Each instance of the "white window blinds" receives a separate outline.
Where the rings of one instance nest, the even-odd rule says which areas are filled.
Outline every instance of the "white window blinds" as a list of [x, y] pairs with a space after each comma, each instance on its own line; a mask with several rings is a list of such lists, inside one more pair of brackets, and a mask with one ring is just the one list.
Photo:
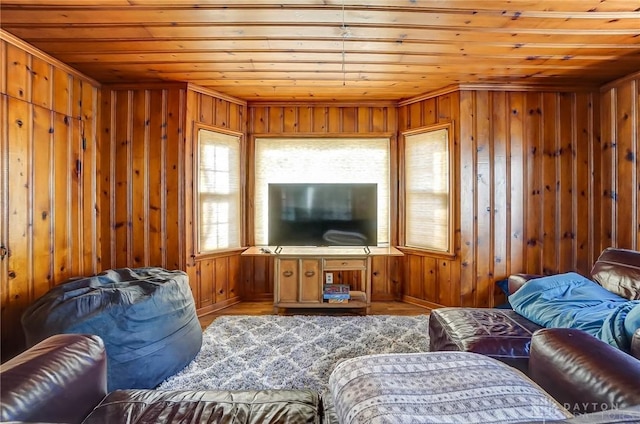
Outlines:
[[450, 181], [449, 134], [447, 127], [435, 130], [405, 136], [405, 246], [443, 252], [450, 252]]
[[241, 216], [240, 209], [240, 137], [203, 129], [199, 129], [198, 135], [199, 145], [198, 157], [199, 163], [198, 191], [199, 215], [199, 252], [209, 252], [217, 250], [240, 247]]
[[293, 139], [257, 138], [255, 142], [255, 245], [268, 245], [268, 183], [378, 183], [377, 197], [378, 205], [378, 245], [385, 245], [389, 243], [390, 171], [390, 140], [386, 138], [311, 138]]

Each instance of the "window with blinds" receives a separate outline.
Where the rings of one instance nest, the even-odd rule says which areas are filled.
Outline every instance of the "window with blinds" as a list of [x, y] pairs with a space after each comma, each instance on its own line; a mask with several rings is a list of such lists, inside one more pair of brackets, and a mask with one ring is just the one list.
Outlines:
[[198, 253], [206, 253], [226, 249], [241, 247], [240, 172], [240, 136], [227, 134], [200, 128], [198, 132], [198, 172], [197, 185], [198, 207], [198, 226], [199, 230], [198, 245]]
[[449, 132], [449, 127], [440, 127], [407, 135], [404, 139], [405, 150], [404, 155], [405, 160], [404, 173], [405, 201], [405, 232], [404, 237], [406, 246], [421, 249], [452, 254], [452, 237], [451, 165]]
[[268, 245], [268, 183], [377, 183], [378, 221], [378, 245], [389, 245], [390, 173], [390, 140], [385, 138], [258, 138], [255, 141], [255, 195], [254, 199], [255, 211], [255, 245]]

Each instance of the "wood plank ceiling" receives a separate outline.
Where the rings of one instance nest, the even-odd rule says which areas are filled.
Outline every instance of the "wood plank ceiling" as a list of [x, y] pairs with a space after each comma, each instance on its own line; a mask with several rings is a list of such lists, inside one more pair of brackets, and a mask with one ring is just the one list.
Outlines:
[[640, 0], [339, 0], [290, 0], [283, 2], [264, 0], [207, 1], [179, 0], [1, 0], [1, 27], [100, 82], [187, 81], [249, 101], [266, 100], [402, 100], [454, 84], [477, 84], [492, 83], [546, 87], [591, 85], [597, 86], [640, 69]]

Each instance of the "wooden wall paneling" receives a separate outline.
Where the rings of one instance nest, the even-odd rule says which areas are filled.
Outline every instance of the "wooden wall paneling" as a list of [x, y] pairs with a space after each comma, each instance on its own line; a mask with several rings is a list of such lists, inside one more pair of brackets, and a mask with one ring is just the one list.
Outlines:
[[[9, 168], [10, 164], [9, 153], [9, 128], [13, 125], [9, 124], [8, 107], [9, 98], [4, 92], [6, 88], [5, 70], [6, 66], [6, 43], [0, 39], [0, 89], [3, 89], [0, 93], [0, 134], [0, 210], [2, 214], [0, 218], [0, 241], [5, 249], [9, 249], [9, 217], [10, 213], [9, 204]], [[9, 258], [5, 256], [0, 262], [0, 346], [4, 347], [2, 351], [1, 359], [5, 359], [5, 355], [10, 351], [5, 346], [15, 346], [19, 344], [12, 341], [16, 333], [13, 323], [16, 312], [11, 309], [11, 297], [9, 293], [11, 281], [9, 274], [10, 269]], [[4, 324], [11, 322], [10, 326]]]
[[[577, 156], [575, 139], [577, 130], [576, 99], [574, 93], [559, 93], [557, 105], [557, 124], [559, 128], [557, 132], [558, 137], [556, 145], [557, 171], [557, 197], [558, 203], [556, 207], [557, 213], [556, 234], [559, 243], [557, 258], [558, 262], [556, 268], [558, 272], [568, 272], [576, 269], [576, 253], [577, 248], [576, 239], [578, 228], [574, 226], [577, 221], [577, 213], [576, 206], [579, 194], [573, 165]], [[579, 230], [588, 233], [588, 226]]]
[[634, 249], [638, 246], [637, 233], [638, 223], [638, 193], [637, 189], [638, 145], [636, 137], [636, 129], [638, 122], [633, 120], [637, 115], [638, 104], [637, 89], [632, 81], [616, 87], [615, 108], [616, 158], [614, 191], [615, 195], [611, 198], [616, 205], [615, 209], [614, 224], [617, 228], [617, 237], [615, 241], [617, 247]]
[[6, 195], [8, 202], [8, 229], [6, 237], [9, 254], [5, 259], [7, 263], [7, 282], [3, 290], [6, 295], [2, 308], [2, 332], [1, 330], [3, 358], [6, 356], [6, 352], [15, 353], [23, 346], [24, 342], [20, 326], [20, 316], [31, 300], [32, 292], [30, 255], [32, 247], [30, 241], [29, 213], [31, 206], [30, 191], [31, 181], [30, 162], [32, 131], [31, 119], [32, 113], [32, 105], [9, 96], [7, 113], [8, 119], [7, 131], [8, 147], [8, 173], [11, 177], [9, 181], [11, 188]]
[[73, 114], [72, 109], [73, 79], [71, 75], [65, 70], [58, 68], [53, 68], [53, 107], [56, 112], [69, 116]]
[[600, 192], [602, 192], [600, 213], [602, 225], [600, 233], [600, 250], [610, 246], [638, 250], [640, 246], [640, 163], [638, 157], [640, 153], [640, 105], [640, 73], [636, 73], [613, 82], [604, 87], [600, 96], [601, 146], [600, 178], [595, 181], [600, 184]]
[[[575, 213], [575, 218], [572, 231], [574, 235], [575, 261], [574, 267], [583, 275], [587, 275], [593, 263], [594, 239], [593, 241], [594, 227], [593, 204], [600, 196], [594, 196], [593, 189], [593, 177], [589, 171], [594, 168], [592, 164], [594, 144], [594, 136], [592, 128], [594, 121], [592, 99], [589, 94], [577, 93], [575, 97], [575, 105], [573, 109], [576, 124], [574, 134], [575, 139], [572, 152], [574, 159], [571, 164], [575, 188], [573, 192]], [[562, 265], [561, 269], [567, 269], [566, 265]], [[562, 192], [566, 194], [566, 189]]]
[[213, 264], [211, 260], [203, 260], [197, 262], [198, 271], [197, 275], [199, 279], [199, 297], [197, 305], [199, 309], [209, 306], [214, 303], [215, 299], [214, 290], [215, 292], [214, 269]]
[[541, 236], [542, 244], [541, 248], [542, 260], [542, 269], [544, 274], [554, 274], [558, 272], [558, 247], [559, 239], [558, 235], [559, 211], [559, 192], [560, 182], [558, 172], [558, 163], [557, 156], [559, 152], [558, 139], [560, 124], [556, 93], [542, 93], [542, 138], [541, 142], [542, 150], [541, 154], [542, 166], [542, 186], [540, 200], [542, 209], [541, 222], [542, 231]]
[[215, 102], [215, 106], [214, 125], [221, 128], [229, 128], [229, 114], [230, 110], [229, 107], [230, 102], [216, 97]]
[[421, 256], [410, 254], [405, 255], [404, 277], [403, 292], [403, 296], [418, 299], [423, 299], [423, 257]]
[[[354, 133], [358, 132], [358, 127], [357, 114], [358, 108], [352, 107], [341, 107], [342, 117], [342, 127], [339, 132], [348, 133]], [[367, 132], [365, 128], [363, 132]]]
[[83, 85], [90, 92], [98, 88], [97, 84], [29, 46], [4, 34], [0, 46], [0, 85], [2, 89], [2, 106], [0, 110], [2, 145], [2, 177], [2, 243], [10, 250], [10, 256], [2, 264], [2, 354], [3, 360], [18, 352], [24, 345], [19, 319], [26, 306], [49, 289], [72, 276], [96, 273], [97, 258], [86, 262], [82, 255], [88, 251], [99, 257], [100, 243], [99, 230], [94, 226], [96, 214], [95, 186], [88, 186], [95, 191], [87, 196], [85, 179], [95, 178], [99, 165], [97, 161], [85, 161], [85, 120], [97, 115], [97, 104], [90, 102], [83, 108]]
[[147, 242], [148, 214], [147, 216], [148, 204], [147, 186], [149, 185], [148, 176], [149, 129], [150, 123], [149, 115], [150, 111], [149, 90], [133, 90], [132, 95], [131, 138], [130, 143], [131, 167], [129, 184], [131, 192], [131, 225], [129, 230], [131, 234], [131, 261], [130, 266], [138, 268], [148, 263], [149, 246]]
[[284, 107], [273, 106], [268, 108], [268, 128], [269, 132], [276, 133], [284, 133]]
[[186, 89], [173, 88], [168, 90], [166, 101], [166, 130], [167, 138], [164, 142], [166, 151], [165, 160], [164, 181], [166, 244], [166, 267], [170, 269], [185, 269], [186, 263], [184, 237], [186, 231], [184, 222], [185, 216], [184, 204], [185, 200], [185, 147], [186, 143], [184, 126], [186, 122], [185, 109]]
[[393, 300], [391, 284], [390, 265], [386, 257], [374, 256], [371, 262], [371, 292], [372, 300]]
[[[53, 277], [54, 273], [52, 260], [54, 252], [52, 244], [54, 230], [52, 217], [51, 176], [49, 172], [33, 172], [33, 181], [32, 185], [33, 197], [31, 216], [33, 237], [33, 297], [38, 298], [47, 292], [53, 285]], [[54, 136], [52, 119], [54, 114], [49, 110], [33, 105], [33, 136], [32, 140], [33, 164], [33, 170], [49, 170], [53, 159], [52, 152]]]
[[239, 288], [241, 273], [241, 257], [238, 255], [232, 255], [228, 257], [227, 267], [228, 265], [228, 270], [226, 278], [227, 300], [239, 298]]
[[509, 129], [508, 135], [509, 139], [508, 144], [510, 151], [509, 159], [510, 171], [508, 175], [509, 181], [509, 202], [510, 212], [508, 219], [510, 231], [508, 244], [510, 248], [507, 265], [507, 275], [525, 271], [525, 264], [527, 240], [525, 238], [525, 216], [527, 209], [528, 192], [526, 179], [527, 175], [526, 171], [528, 168], [526, 163], [527, 153], [525, 146], [524, 124], [523, 119], [526, 112], [525, 105], [525, 93], [519, 92], [508, 92], [509, 111], [508, 123]]
[[435, 262], [437, 266], [434, 281], [436, 292], [433, 302], [436, 304], [448, 306], [457, 304], [458, 298], [454, 297], [456, 293], [452, 286], [454, 283], [452, 273], [454, 266], [458, 264], [454, 261], [439, 259]]
[[601, 98], [599, 93], [589, 93], [583, 98], [588, 104], [590, 113], [588, 127], [590, 132], [589, 139], [589, 153], [590, 189], [589, 196], [590, 218], [592, 227], [590, 237], [590, 259], [585, 270], [590, 270], [597, 257], [601, 254], [601, 249], [602, 223], [602, 211], [601, 207], [602, 199], [602, 163], [601, 156], [603, 141], [601, 123]]
[[298, 116], [297, 112], [298, 108], [294, 106], [289, 106], [281, 108], [283, 115], [283, 119], [282, 124], [283, 128], [283, 132], [288, 133], [298, 133]]
[[312, 111], [313, 121], [312, 132], [317, 133], [324, 133], [328, 131], [329, 127], [329, 115], [327, 107], [312, 107], [313, 113]]
[[309, 133], [313, 131], [313, 108], [309, 106], [301, 106], [297, 108], [298, 117], [297, 122], [297, 130], [301, 133]]
[[83, 237], [81, 243], [82, 251], [80, 260], [82, 264], [82, 274], [96, 273], [101, 252], [95, 247], [99, 244], [98, 211], [98, 171], [99, 167], [97, 142], [98, 94], [98, 89], [85, 82], [81, 82], [81, 90], [79, 103], [81, 104], [80, 125], [80, 137], [78, 141], [81, 147], [82, 158], [81, 162], [82, 176], [81, 180], [82, 194], [81, 217]]
[[601, 168], [601, 238], [601, 243], [600, 250], [610, 246], [616, 246], [617, 241], [616, 234], [616, 228], [614, 224], [615, 206], [613, 199], [615, 195], [615, 189], [612, 185], [616, 171], [616, 143], [615, 122], [616, 112], [615, 89], [606, 91], [602, 96], [601, 123], [601, 134], [602, 140], [600, 156]]
[[31, 101], [31, 87], [28, 69], [31, 63], [31, 56], [27, 52], [20, 48], [8, 43], [6, 45], [6, 94], [15, 98], [27, 101]]
[[199, 102], [198, 117], [199, 117], [198, 121], [210, 125], [214, 125], [214, 115], [215, 105], [214, 100], [211, 96], [207, 96], [198, 94]]
[[542, 134], [542, 95], [538, 93], [527, 93], [526, 102], [525, 138], [527, 153], [527, 175], [526, 179], [528, 196], [526, 203], [526, 234], [527, 244], [526, 267], [528, 273], [540, 273], [541, 267], [542, 243], [543, 239], [541, 226], [543, 209], [543, 182], [542, 177], [543, 163], [542, 158], [543, 147], [541, 142]]
[[116, 94], [116, 99], [113, 105], [116, 117], [115, 128], [111, 129], [115, 131], [115, 155], [113, 159], [115, 185], [112, 199], [114, 215], [112, 226], [112, 243], [114, 243], [114, 256], [111, 267], [114, 268], [131, 266], [131, 241], [130, 237], [131, 219], [131, 199], [129, 182], [132, 181], [131, 174], [131, 152], [132, 110], [133, 92], [129, 90], [118, 90]]
[[53, 102], [52, 98], [53, 94], [53, 66], [42, 59], [37, 57], [32, 57], [31, 69], [32, 77], [32, 102], [36, 105], [40, 106], [50, 111]]
[[369, 132], [375, 133], [378, 132], [387, 132], [387, 116], [389, 113], [388, 108], [378, 107], [372, 107], [370, 110], [370, 123]]
[[476, 270], [475, 305], [483, 307], [491, 306], [493, 293], [492, 281], [493, 269], [493, 239], [492, 235], [493, 227], [493, 147], [491, 113], [492, 109], [492, 99], [488, 91], [477, 91], [473, 116], [475, 120], [475, 133], [474, 138], [476, 154], [476, 170], [477, 174], [476, 195], [476, 252], [475, 256]]
[[229, 272], [228, 261], [228, 256], [216, 258], [213, 262], [214, 262], [214, 280], [215, 288], [214, 299], [215, 303], [221, 303], [229, 298], [228, 289]]
[[492, 128], [493, 153], [492, 157], [493, 163], [492, 169], [493, 175], [493, 204], [492, 208], [493, 224], [491, 238], [493, 245], [493, 252], [491, 260], [493, 267], [492, 276], [494, 281], [501, 280], [509, 276], [507, 269], [509, 262], [511, 224], [509, 214], [511, 203], [509, 194], [511, 189], [509, 176], [510, 168], [510, 157], [509, 120], [510, 116], [507, 92], [492, 92], [491, 124]]
[[[167, 130], [166, 122], [167, 112], [167, 90], [147, 90], [148, 102], [149, 114], [145, 122], [145, 127], [148, 134], [145, 155], [146, 174], [143, 181], [144, 185], [147, 205], [145, 208], [146, 214], [145, 218], [147, 222], [145, 226], [147, 233], [145, 240], [145, 264], [165, 267], [167, 248], [165, 243], [166, 237], [166, 227], [163, 218], [166, 207], [162, 189], [164, 185], [164, 161], [166, 156]], [[160, 107], [151, 107], [151, 105], [163, 105]]]
[[113, 227], [115, 202], [112, 196], [115, 191], [115, 148], [116, 144], [115, 117], [114, 111], [117, 100], [116, 92], [103, 87], [100, 98], [101, 109], [100, 120], [100, 135], [97, 139], [97, 147], [99, 159], [98, 178], [99, 202], [98, 213], [99, 219], [98, 223], [100, 243], [100, 269], [112, 268], [115, 262], [115, 244], [113, 240]]
[[55, 222], [54, 229], [54, 268], [58, 276], [64, 279], [71, 276], [72, 259], [70, 249], [70, 243], [71, 225], [69, 213], [70, 209], [71, 194], [69, 188], [70, 171], [69, 166], [71, 151], [71, 132], [69, 118], [63, 115], [55, 114], [54, 129], [54, 157], [53, 172], [55, 181], [53, 196], [54, 206], [53, 210]]
[[477, 264], [475, 259], [476, 255], [477, 209], [477, 182], [475, 134], [474, 113], [476, 109], [476, 93], [472, 91], [462, 91], [460, 95], [460, 156], [458, 160], [460, 180], [458, 186], [460, 193], [460, 202], [459, 206], [461, 239], [460, 252], [461, 269], [460, 276], [460, 306], [473, 306], [475, 301], [475, 294], [476, 268]]
[[439, 278], [440, 262], [438, 259], [427, 257], [423, 257], [421, 266], [422, 266], [420, 277], [421, 283], [420, 298], [435, 303], [439, 303], [438, 298], [440, 293]]
[[345, 131], [342, 120], [343, 120], [342, 112], [342, 108], [336, 107], [327, 107], [327, 115], [328, 123], [327, 127], [328, 131], [324, 131], [333, 134], [337, 134]]

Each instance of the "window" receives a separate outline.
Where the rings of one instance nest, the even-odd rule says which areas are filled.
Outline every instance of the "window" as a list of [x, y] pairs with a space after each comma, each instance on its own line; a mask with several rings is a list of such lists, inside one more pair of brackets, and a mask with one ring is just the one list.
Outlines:
[[198, 171], [197, 186], [198, 208], [198, 252], [203, 253], [226, 249], [241, 247], [240, 165], [240, 136], [228, 134], [201, 128], [198, 131]]
[[451, 191], [452, 184], [451, 159], [450, 124], [406, 134], [404, 138], [404, 187], [405, 191], [404, 218], [404, 243], [406, 247], [410, 247], [448, 254], [453, 254], [452, 208]]
[[255, 144], [255, 245], [268, 245], [268, 183], [377, 183], [378, 217], [378, 245], [389, 245], [390, 169], [390, 138], [299, 138], [295, 139], [257, 138]]

